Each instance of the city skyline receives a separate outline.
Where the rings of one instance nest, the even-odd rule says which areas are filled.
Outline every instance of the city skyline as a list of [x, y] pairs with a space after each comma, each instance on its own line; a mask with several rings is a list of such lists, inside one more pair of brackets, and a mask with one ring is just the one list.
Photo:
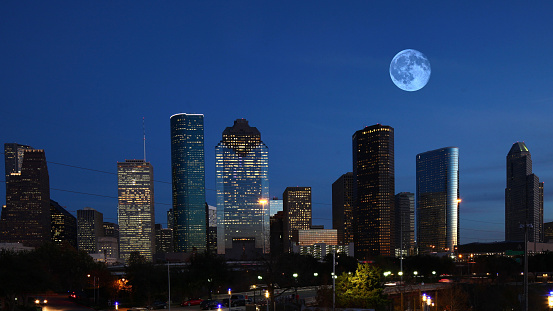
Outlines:
[[[222, 131], [233, 119], [246, 118], [264, 134], [264, 142], [271, 147], [270, 197], [280, 196], [287, 186], [303, 185], [312, 187], [313, 223], [331, 228], [331, 183], [351, 168], [351, 134], [364, 126], [377, 123], [388, 124], [395, 129], [396, 192], [415, 192], [415, 154], [453, 144], [460, 148], [460, 243], [504, 240], [505, 178], [505, 155], [512, 143], [523, 140], [532, 152], [533, 169], [545, 183], [544, 221], [552, 221], [553, 187], [546, 187], [553, 178], [553, 149], [547, 137], [553, 132], [548, 120], [553, 111], [553, 96], [548, 75], [553, 62], [547, 55], [553, 45], [547, 38], [553, 31], [553, 26], [547, 22], [553, 3], [528, 5], [475, 3], [408, 4], [398, 7], [392, 3], [284, 3], [272, 4], [218, 3], [176, 3], [156, 4], [137, 2], [122, 4], [65, 2], [56, 4], [4, 2], [0, 4], [2, 43], [0, 86], [2, 97], [0, 128], [4, 143], [14, 142], [46, 150], [52, 198], [73, 213], [89, 205], [103, 213], [107, 221], [117, 222], [117, 181], [114, 161], [143, 158], [142, 116], [145, 120], [147, 158], [156, 168], [156, 217], [166, 227], [165, 214], [172, 204], [169, 129], [167, 118], [176, 113], [203, 113], [205, 117], [206, 201], [215, 206], [215, 147]], [[425, 53], [432, 66], [432, 76], [423, 90], [404, 93], [391, 82], [388, 69], [394, 54], [409, 47]], [[111, 172], [106, 174], [68, 166]], [[5, 187], [0, 187], [0, 197], [5, 198]], [[405, 32], [416, 24], [417, 31]]]

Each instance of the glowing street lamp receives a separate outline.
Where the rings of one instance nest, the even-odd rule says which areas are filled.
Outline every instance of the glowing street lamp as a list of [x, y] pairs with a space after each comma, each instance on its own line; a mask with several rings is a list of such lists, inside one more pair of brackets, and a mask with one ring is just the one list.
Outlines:
[[262, 230], [263, 248], [263, 254], [267, 253], [266, 252], [265, 245], [265, 238], [266, 240], [265, 231], [265, 211], [266, 205], [268, 202], [268, 200], [266, 199], [261, 199], [257, 202], [262, 205]]

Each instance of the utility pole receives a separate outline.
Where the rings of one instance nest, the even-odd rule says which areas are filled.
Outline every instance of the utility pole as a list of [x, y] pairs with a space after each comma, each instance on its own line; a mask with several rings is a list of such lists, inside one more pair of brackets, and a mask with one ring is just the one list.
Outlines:
[[335, 311], [335, 282], [336, 276], [335, 272], [336, 260], [336, 252], [334, 249], [333, 254], [333, 271], [332, 275], [333, 283], [332, 282], [333, 290], [333, 296], [332, 311]]

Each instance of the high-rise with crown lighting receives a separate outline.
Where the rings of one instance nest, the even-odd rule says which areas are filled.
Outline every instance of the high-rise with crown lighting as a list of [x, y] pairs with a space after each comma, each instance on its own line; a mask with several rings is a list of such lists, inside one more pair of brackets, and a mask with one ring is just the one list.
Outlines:
[[539, 177], [532, 173], [532, 161], [530, 152], [524, 142], [518, 142], [513, 144], [507, 156], [507, 173], [505, 195], [505, 241], [524, 241], [525, 231], [525, 227], [528, 231], [528, 241], [533, 242], [539, 242], [543, 241], [543, 191], [544, 183], [539, 181]]
[[269, 182], [268, 173], [269, 157], [268, 148], [261, 139], [261, 135], [257, 128], [251, 127], [246, 119], [237, 119], [232, 127], [228, 127], [223, 131], [222, 139], [215, 149], [216, 161], [217, 209], [217, 246], [219, 254], [224, 254], [231, 250], [239, 248], [241, 244], [254, 242], [257, 250], [264, 253], [269, 252]]
[[418, 248], [420, 253], [431, 252], [453, 252], [455, 246], [459, 244], [459, 149], [455, 147], [446, 147], [418, 154], [416, 158], [416, 182], [417, 240]]
[[207, 246], [205, 196], [205, 166], [204, 143], [204, 116], [200, 114], [192, 114], [180, 113], [170, 117], [171, 135], [171, 156], [172, 178], [172, 198], [173, 204], [172, 213], [173, 223], [167, 226], [173, 228], [175, 252], [205, 251]]
[[360, 259], [369, 259], [378, 256], [393, 256], [395, 251], [394, 244], [395, 240], [394, 233], [395, 214], [394, 203], [395, 190], [394, 159], [394, 129], [389, 126], [378, 124], [366, 127], [356, 132], [352, 137], [353, 145], [353, 189], [355, 205], [353, 209], [355, 256]]
[[44, 150], [33, 149], [27, 146], [12, 144], [5, 144], [6, 180], [6, 205], [3, 209], [0, 219], [0, 242], [21, 243], [26, 246], [36, 247], [51, 240], [51, 221], [49, 175]]
[[154, 196], [153, 171], [152, 165], [144, 160], [126, 160], [126, 162], [117, 162], [118, 180], [118, 215], [120, 258], [128, 259], [132, 252], [138, 252], [148, 260], [152, 261], [155, 253], [155, 231]]

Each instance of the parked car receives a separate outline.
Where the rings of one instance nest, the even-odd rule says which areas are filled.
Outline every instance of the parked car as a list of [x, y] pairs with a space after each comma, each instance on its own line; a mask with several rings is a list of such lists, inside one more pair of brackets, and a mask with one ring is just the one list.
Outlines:
[[236, 295], [231, 295], [231, 305], [232, 307], [241, 306], [245, 306], [246, 304], [246, 300], [244, 295], [238, 294]]
[[167, 303], [163, 301], [154, 301], [149, 307], [148, 305], [148, 309], [152, 310], [157, 309], [166, 309], [167, 307]]
[[208, 310], [219, 309], [217, 308], [224, 306], [219, 301], [215, 300], [204, 300], [200, 305], [200, 309], [203, 310]]
[[186, 306], [199, 305], [201, 304], [203, 300], [199, 298], [195, 299], [189, 299], [181, 303], [181, 306]]

